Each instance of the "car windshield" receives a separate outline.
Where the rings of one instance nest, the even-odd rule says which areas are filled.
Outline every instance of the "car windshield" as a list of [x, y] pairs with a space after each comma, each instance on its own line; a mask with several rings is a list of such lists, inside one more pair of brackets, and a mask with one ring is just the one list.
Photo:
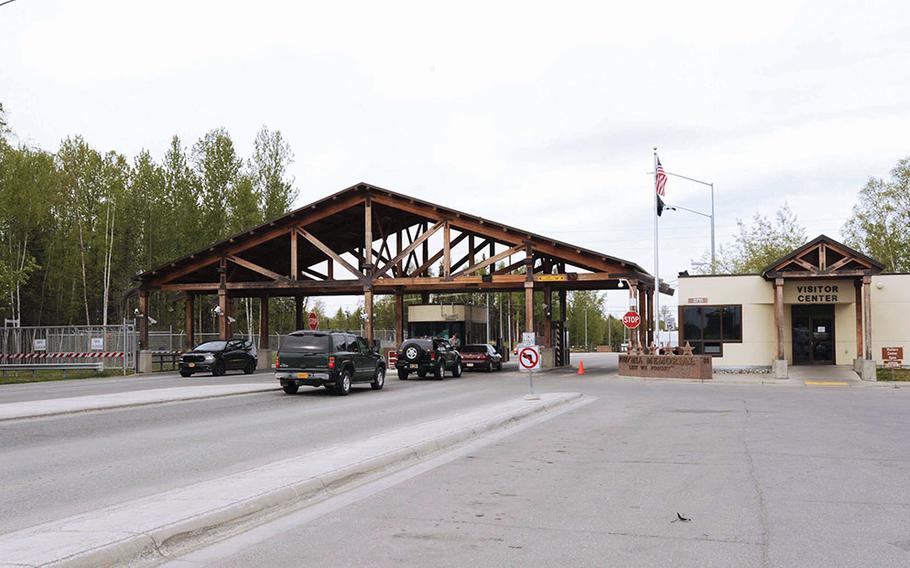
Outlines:
[[225, 341], [212, 341], [201, 344], [195, 348], [195, 351], [205, 351], [210, 352], [223, 351], [225, 347], [226, 343]]
[[467, 345], [458, 349], [462, 352], [473, 353], [486, 353], [487, 349], [486, 345]]
[[282, 343], [281, 350], [288, 352], [313, 352], [324, 353], [331, 351], [331, 336], [324, 334], [313, 334], [293, 335], [286, 336]]

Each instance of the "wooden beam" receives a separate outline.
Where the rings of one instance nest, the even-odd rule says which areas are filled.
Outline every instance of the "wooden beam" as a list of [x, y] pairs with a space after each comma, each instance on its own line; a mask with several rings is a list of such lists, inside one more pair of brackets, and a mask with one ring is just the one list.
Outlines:
[[[473, 239], [473, 235], [470, 235], [469, 240], [469, 252], [464, 256], [452, 265], [451, 270], [456, 271], [468, 261], [468, 266], [473, 266], [475, 263], [475, 255], [490, 242], [488, 239], [484, 239], [477, 247], [472, 246]], [[452, 242], [451, 247], [454, 248], [459, 241], [457, 237], [456, 240]], [[462, 233], [463, 236], [466, 233]]]
[[218, 262], [221, 257], [222, 253], [236, 255], [244, 251], [287, 234], [289, 229], [298, 226], [303, 226], [339, 213], [357, 205], [365, 200], [361, 194], [345, 199], [340, 199], [315, 209], [272, 229], [252, 236], [242, 241], [229, 245], [221, 245], [217, 247], [211, 247], [204, 253], [196, 253], [200, 258], [194, 260], [192, 254], [188, 258], [193, 261], [182, 267], [168, 271], [155, 278], [151, 279], [148, 283], [152, 288], [172, 281], [185, 275]]
[[390, 268], [427, 240], [437, 231], [444, 226], [444, 222], [440, 221], [427, 231], [423, 233], [406, 248], [387, 263], [373, 273], [373, 278], [374, 280], [387, 273]]
[[298, 227], [298, 230], [301, 235], [318, 249], [324, 253], [328, 258], [336, 262], [347, 270], [352, 274], [357, 276], [360, 280], [364, 276], [350, 264], [321, 241], [303, 228]]
[[295, 295], [295, 327], [297, 331], [305, 328], [303, 323], [304, 319], [303, 308], [303, 297], [299, 295]]
[[443, 276], [447, 277], [451, 275], [451, 233], [449, 221], [444, 221], [443, 244]]
[[297, 280], [299, 275], [298, 266], [298, 235], [296, 230], [292, 229], [290, 232], [290, 264], [291, 280]]
[[[242, 258], [231, 255], [226, 257], [231, 262], [272, 279], [273, 280], [283, 280], [288, 278], [268, 269]], [[292, 279], [296, 279], [296, 261], [292, 258], [292, 267], [294, 267]]]
[[364, 253], [365, 257], [365, 267], [368, 271], [373, 267], [372, 246], [373, 240], [372, 221], [372, 198], [368, 195], [365, 199], [365, 215], [364, 219], [365, 225]]
[[218, 304], [221, 312], [218, 316], [219, 339], [226, 340], [230, 338], [230, 327], [228, 317], [232, 315], [230, 311], [230, 301], [225, 288], [220, 288], [218, 291]]
[[508, 266], [504, 267], [493, 272], [494, 275], [510, 274], [510, 273], [524, 265], [525, 262], [524, 258], [520, 260], [513, 263]]
[[[439, 250], [422, 265], [418, 266], [416, 270], [411, 272], [411, 275], [418, 275], [423, 273], [431, 266], [442, 258], [444, 250]], [[467, 233], [462, 233], [453, 240], [450, 246], [454, 247], [467, 237]]]
[[483, 261], [465, 269], [452, 276], [455, 277], [475, 273], [511, 255], [519, 252], [526, 247], [523, 245], [518, 245], [501, 252]]
[[329, 279], [327, 275], [319, 273], [319, 272], [307, 267], [301, 269], [301, 272], [322, 280], [326, 280]]
[[524, 331], [535, 331], [534, 326], [534, 298], [533, 294], [534, 290], [533, 286], [533, 282], [525, 282], [525, 327]]

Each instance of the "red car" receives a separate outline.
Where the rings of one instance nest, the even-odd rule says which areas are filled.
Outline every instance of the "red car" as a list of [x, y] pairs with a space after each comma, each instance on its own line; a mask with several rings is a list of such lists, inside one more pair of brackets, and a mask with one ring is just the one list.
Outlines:
[[466, 370], [477, 370], [481, 369], [489, 372], [502, 370], [502, 356], [491, 345], [485, 344], [472, 344], [463, 346], [459, 349], [461, 356], [463, 365]]

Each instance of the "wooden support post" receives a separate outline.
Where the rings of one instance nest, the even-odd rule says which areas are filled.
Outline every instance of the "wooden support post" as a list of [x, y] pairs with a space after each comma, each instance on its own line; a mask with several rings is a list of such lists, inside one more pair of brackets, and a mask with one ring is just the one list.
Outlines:
[[442, 276], [448, 278], [451, 274], [451, 251], [450, 247], [451, 241], [451, 236], [450, 225], [448, 221], [446, 221], [443, 228], [443, 272]]
[[195, 347], [194, 328], [195, 319], [194, 316], [194, 303], [195, 297], [192, 293], [187, 293], [185, 301], [185, 321], [186, 343], [186, 350], [191, 350]]
[[776, 278], [774, 284], [775, 288], [774, 293], [774, 310], [777, 346], [777, 360], [785, 360], [784, 339], [784, 309], [783, 296], [784, 278]]
[[[429, 258], [429, 245], [428, 240], [424, 240], [422, 244], [422, 265], [426, 265]], [[421, 224], [422, 230], [425, 233], [428, 229], [429, 224], [425, 222]], [[429, 266], [424, 273], [428, 274], [429, 270]]]
[[149, 290], [141, 290], [139, 294], [139, 310], [142, 315], [139, 319], [139, 350], [147, 350], [149, 347], [149, 343], [148, 339], [149, 335], [149, 330], [148, 321], [150, 305], [149, 298]]
[[524, 285], [525, 287], [525, 331], [535, 331], [534, 326], [534, 293], [533, 282], [527, 280]]
[[266, 350], [270, 348], [269, 343], [269, 294], [263, 294], [260, 298], [259, 336], [258, 350]]
[[862, 279], [854, 279], [855, 303], [856, 337], [856, 358], [863, 358], [864, 354], [863, 312]]
[[863, 295], [864, 331], [864, 345], [865, 359], [872, 360], [872, 322], [871, 299], [871, 276], [864, 276], [862, 280]]
[[304, 329], [303, 299], [303, 296], [296, 295], [295, 298], [295, 329], [300, 330]]
[[374, 320], [373, 305], [373, 293], [372, 289], [364, 288], [364, 311], [366, 318], [364, 328], [365, 338], [371, 347], [374, 339], [374, 333], [373, 324]]
[[553, 347], [552, 334], [552, 319], [553, 307], [552, 302], [553, 298], [552, 294], [552, 290], [548, 285], [544, 289], [544, 294], [545, 314], [543, 325], [543, 332], [544, 338], [543, 345], [546, 347]]
[[396, 335], [395, 340], [397, 344], [401, 344], [404, 340], [404, 294], [398, 291], [395, 295], [395, 331]]
[[219, 339], [226, 340], [230, 338], [230, 332], [228, 324], [228, 318], [230, 314], [230, 310], [229, 301], [226, 289], [222, 287], [218, 291], [218, 303], [220, 310], [220, 314], [218, 315], [219, 333]]
[[372, 219], [372, 201], [370, 196], [368, 195], [365, 200], [365, 228], [364, 251], [364, 267], [369, 274], [374, 264], [373, 259], [372, 242], [373, 244]]
[[[402, 231], [398, 230], [396, 234], [396, 256], [400, 254], [404, 248], [403, 246]], [[400, 259], [396, 264], [394, 268], [394, 273], [396, 277], [400, 277], [404, 275], [404, 268], [403, 264]]]
[[474, 251], [475, 247], [475, 238], [473, 234], [470, 234], [468, 238], [468, 245], [469, 251], [468, 256], [468, 266], [471, 267], [475, 264], [475, 255]]
[[300, 273], [298, 269], [298, 234], [296, 229], [292, 229], [290, 233], [290, 264], [291, 280], [297, 280]]
[[326, 271], [327, 280], [334, 280], [334, 262], [332, 258], [327, 259], [327, 273]]

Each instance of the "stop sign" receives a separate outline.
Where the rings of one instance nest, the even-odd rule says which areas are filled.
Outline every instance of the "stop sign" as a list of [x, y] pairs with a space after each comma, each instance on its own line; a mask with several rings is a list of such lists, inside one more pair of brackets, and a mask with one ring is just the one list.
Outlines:
[[308, 316], [308, 325], [311, 330], [317, 330], [319, 322], [317, 314], [314, 312], [310, 312]]
[[639, 314], [633, 311], [629, 311], [623, 316], [622, 321], [625, 326], [630, 329], [637, 328], [641, 322], [641, 318]]

